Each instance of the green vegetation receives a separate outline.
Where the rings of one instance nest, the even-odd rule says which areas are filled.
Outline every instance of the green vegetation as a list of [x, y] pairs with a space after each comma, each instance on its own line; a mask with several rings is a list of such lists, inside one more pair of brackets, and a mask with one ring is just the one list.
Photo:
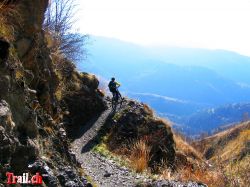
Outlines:
[[102, 137], [102, 138], [101, 142], [92, 148], [92, 151], [96, 152], [105, 157], [108, 159], [115, 161], [115, 162], [121, 166], [125, 166], [128, 167], [129, 165], [128, 160], [126, 160], [122, 157], [115, 154], [110, 151], [109, 150], [106, 142], [108, 137], [106, 136]]

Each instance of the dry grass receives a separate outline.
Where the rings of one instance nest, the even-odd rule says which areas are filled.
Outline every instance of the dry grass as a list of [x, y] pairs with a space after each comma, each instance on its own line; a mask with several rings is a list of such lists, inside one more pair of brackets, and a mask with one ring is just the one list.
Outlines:
[[227, 135], [233, 132], [234, 131], [243, 129], [242, 130], [249, 128], [250, 123], [249, 121], [245, 121], [247, 122], [244, 122], [240, 124], [234, 126], [228, 129], [213, 135], [214, 136], [210, 136], [205, 139], [211, 139], [223, 137], [226, 135]]
[[206, 184], [210, 187], [222, 187], [226, 186], [224, 180], [221, 180], [223, 175], [215, 170], [211, 168], [209, 168], [207, 163], [203, 160], [201, 153], [199, 152], [185, 141], [183, 136], [179, 134], [175, 133], [174, 135], [174, 139], [176, 146], [176, 161], [175, 165], [176, 165], [175, 171], [170, 170], [167, 168], [162, 167], [160, 177], [161, 179], [176, 180], [185, 182], [190, 181], [195, 181], [200, 182]]
[[[250, 141], [250, 130], [246, 130], [246, 131], [241, 132], [239, 136], [234, 140], [233, 140], [227, 144], [224, 148], [219, 151], [220, 156], [221, 154], [222, 160], [230, 160], [232, 158], [240, 156], [242, 150], [244, 149], [246, 142]], [[213, 158], [214, 160], [214, 157]]]
[[221, 145], [218, 145], [218, 146], [210, 160], [217, 162], [217, 156], [220, 155], [220, 159], [222, 162], [229, 161], [233, 159], [237, 159], [240, 157], [241, 157], [242, 152], [245, 148], [248, 141], [249, 142], [250, 140], [250, 129], [246, 129], [242, 131], [238, 133], [238, 135], [232, 138], [227, 138], [231, 136], [230, 134], [225, 135], [225, 137], [220, 139], [219, 141], [224, 142], [222, 141], [226, 142]]
[[[142, 138], [142, 139], [130, 141], [128, 141], [126, 145], [121, 146], [117, 149], [116, 150], [112, 149], [112, 153], [118, 156], [123, 158], [126, 163], [125, 165], [133, 170], [138, 173], [146, 172], [150, 172], [149, 163], [149, 162], [151, 158], [151, 147], [148, 143], [148, 141], [144, 138]], [[110, 146], [109, 144], [107, 148], [105, 143], [105, 147], [109, 150]], [[101, 152], [104, 152], [102, 149]], [[119, 145], [114, 145], [117, 146]]]
[[210, 169], [203, 168], [199, 168], [185, 167], [186, 168], [179, 169], [173, 176], [174, 179], [175, 177], [175, 180], [186, 181], [195, 181], [203, 183], [209, 186], [210, 187], [222, 187], [226, 186], [226, 184], [222, 174], [220, 172], [214, 171]]
[[174, 136], [174, 140], [176, 145], [176, 149], [181, 152], [188, 157], [191, 157], [192, 159], [196, 159], [200, 161], [202, 161], [202, 156], [200, 152], [199, 152], [190, 145], [185, 141], [183, 139], [180, 135], [175, 134]]
[[232, 165], [231, 170], [232, 172], [229, 171], [228, 173], [230, 174], [230, 173], [234, 174], [232, 175], [237, 177], [234, 178], [238, 179], [239, 183], [241, 186], [245, 186], [250, 185], [250, 155], [249, 155], [243, 159], [244, 160], [239, 161]]
[[168, 168], [161, 168], [159, 178], [160, 179], [170, 180], [174, 180], [175, 179], [173, 175], [173, 172]]
[[250, 182], [250, 155], [245, 156], [242, 160], [232, 160], [225, 162], [227, 163], [223, 162], [218, 156], [217, 163], [217, 167], [222, 175], [223, 180], [224, 179], [226, 186], [231, 187], [244, 187], [249, 186]]
[[211, 168], [203, 166], [204, 167], [200, 166], [190, 163], [186, 163], [181, 167], [179, 166], [175, 171], [162, 167], [160, 171], [159, 179], [172, 180], [174, 180], [184, 182], [193, 181], [200, 182], [209, 186], [210, 187], [222, 187], [226, 186], [225, 179], [224, 181], [223, 174]]
[[[179, 135], [175, 134], [174, 138], [176, 145], [176, 155], [180, 154], [182, 156], [176, 158], [184, 158], [184, 161], [180, 159], [180, 163], [183, 165], [177, 165], [176, 170], [174, 171], [166, 167], [166, 164], [162, 163], [159, 169], [160, 173], [157, 177], [157, 179], [162, 179], [184, 181], [182, 182], [190, 181], [194, 181], [203, 183], [211, 187], [248, 187], [250, 183], [250, 156], [245, 156], [242, 160], [232, 161], [233, 158], [224, 157], [222, 153], [223, 159], [216, 162], [221, 164], [214, 165], [209, 165], [202, 159], [202, 155], [195, 149], [191, 146]], [[127, 146], [119, 148], [119, 155], [123, 155], [123, 157], [129, 160], [129, 166], [137, 172], [146, 172], [150, 175], [150, 172], [148, 164], [150, 160], [150, 152], [151, 148], [149, 144], [148, 137], [131, 142], [128, 142]], [[229, 147], [220, 151], [224, 151], [228, 150], [227, 154], [232, 155], [234, 154], [230, 150], [234, 150], [233, 147], [238, 153], [239, 151], [237, 146], [239, 146], [241, 151], [245, 142], [249, 141], [250, 135], [250, 130], [245, 129], [235, 138], [237, 139], [230, 140]], [[224, 160], [226, 158], [231, 160], [231, 161]]]
[[[249, 186], [250, 182], [250, 158], [249, 153], [250, 131], [250, 122], [245, 122], [229, 129], [216, 134], [194, 143], [196, 147], [200, 149], [209, 159], [209, 161], [213, 163], [213, 169], [208, 170], [211, 174], [214, 169], [219, 177], [216, 181], [218, 181], [225, 186], [230, 187], [245, 187]], [[209, 182], [206, 183], [210, 186], [215, 186], [217, 185]]]
[[131, 154], [129, 155], [129, 159], [131, 163], [131, 167], [137, 172], [142, 172], [148, 169], [148, 165], [150, 158], [150, 154], [151, 148], [146, 142], [142, 140], [139, 140], [134, 143], [132, 143], [131, 148]]
[[179, 167], [176, 171], [169, 170], [168, 168], [162, 168], [160, 172], [161, 172], [160, 179], [174, 180], [186, 182], [189, 181], [195, 181], [200, 182], [209, 186], [210, 187], [248, 187], [250, 183], [250, 156], [246, 156], [243, 160], [239, 161], [233, 161], [226, 165], [224, 165], [226, 164], [221, 162], [220, 165], [207, 167], [209, 166], [204, 167], [200, 167], [192, 165], [181, 167], [183, 168]]
[[[249, 174], [250, 172], [250, 164], [249, 156], [247, 156], [242, 160], [233, 161], [232, 162], [233, 158], [238, 158], [241, 152], [246, 144], [246, 142], [250, 141], [250, 131], [243, 126], [239, 127], [241, 128], [244, 127], [242, 131], [236, 136], [232, 136], [231, 133], [233, 133], [240, 128], [238, 127], [234, 128], [218, 134], [213, 136], [219, 141], [227, 140], [223, 146], [217, 147], [216, 154], [214, 155], [222, 155], [216, 161], [214, 156], [212, 160], [216, 165], [210, 167], [206, 164], [202, 164], [203, 162], [202, 155], [185, 141], [184, 141], [182, 137], [175, 134], [174, 139], [175, 139], [176, 147], [177, 151], [186, 157], [188, 161], [183, 167], [177, 166], [177, 170], [174, 174], [168, 171], [170, 170], [162, 171], [162, 177], [168, 179], [172, 179], [184, 181], [199, 181], [206, 184], [210, 187], [242, 187], [249, 186], [250, 182], [249, 180], [250, 178]], [[206, 142], [206, 147], [216, 145], [215, 139], [207, 138], [208, 142]]]
[[[216, 134], [214, 135], [192, 143], [196, 150], [200, 151], [201, 153], [209, 159], [216, 161], [218, 155], [222, 156], [221, 157], [224, 161], [228, 159], [230, 160], [230, 158], [237, 157], [241, 151], [244, 147], [246, 142], [250, 140], [250, 122], [245, 122], [243, 123], [238, 125], [234, 127]], [[209, 156], [207, 155], [209, 152]]]

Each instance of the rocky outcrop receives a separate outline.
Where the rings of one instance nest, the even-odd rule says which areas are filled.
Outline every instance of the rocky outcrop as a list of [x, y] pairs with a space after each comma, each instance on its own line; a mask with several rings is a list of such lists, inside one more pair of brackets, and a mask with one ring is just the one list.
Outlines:
[[[166, 122], [162, 120], [155, 117], [152, 111], [148, 106], [138, 102], [131, 100], [125, 100], [123, 104], [124, 107], [120, 108], [110, 119], [107, 126], [113, 127], [108, 138], [107, 142], [110, 150], [117, 153], [121, 152], [121, 148], [124, 152], [124, 148], [129, 151], [130, 150], [127, 146], [132, 144], [139, 140], [141, 140], [151, 147], [150, 154], [149, 166], [154, 170], [156, 170], [158, 165], [161, 165], [163, 160], [169, 167], [174, 167], [175, 153], [175, 145], [172, 131], [170, 125]], [[121, 154], [126, 154], [125, 152]]]
[[3, 176], [4, 172], [2, 171], [7, 171], [10, 169], [15, 171], [18, 173], [24, 171], [29, 161], [34, 160], [38, 157], [39, 153], [38, 143], [34, 140], [27, 138], [25, 140], [20, 137], [18, 137], [18, 132], [16, 132], [15, 128], [14, 130], [15, 124], [12, 119], [12, 113], [9, 107], [9, 105], [6, 101], [2, 100], [0, 103], [0, 151], [0, 164], [2, 169], [1, 173]]
[[[67, 77], [64, 81], [68, 88], [68, 89], [64, 96], [63, 95], [62, 104], [68, 110], [69, 114], [64, 118], [66, 130], [70, 137], [73, 137], [80, 127], [87, 122], [97, 114], [102, 112], [105, 108], [105, 104], [103, 101], [103, 97], [99, 94], [97, 90], [99, 82], [95, 76], [84, 73], [79, 74], [75, 71], [73, 71], [68, 78]], [[74, 84], [67, 85], [73, 82]]]

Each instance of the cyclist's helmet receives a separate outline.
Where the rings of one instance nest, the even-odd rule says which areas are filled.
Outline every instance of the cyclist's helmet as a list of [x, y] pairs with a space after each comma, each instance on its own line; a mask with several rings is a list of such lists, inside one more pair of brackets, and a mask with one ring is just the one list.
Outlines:
[[113, 81], [115, 81], [115, 78], [113, 77], [110, 79]]

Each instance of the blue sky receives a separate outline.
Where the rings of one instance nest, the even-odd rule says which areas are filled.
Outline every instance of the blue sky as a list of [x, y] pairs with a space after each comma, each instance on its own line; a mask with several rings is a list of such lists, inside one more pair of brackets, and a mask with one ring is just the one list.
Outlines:
[[79, 5], [78, 20], [77, 25], [82, 33], [100, 36], [112, 37], [131, 42], [143, 45], [161, 45], [204, 48], [213, 49], [222, 49], [234, 51], [250, 56], [250, 0], [78, 0]]

